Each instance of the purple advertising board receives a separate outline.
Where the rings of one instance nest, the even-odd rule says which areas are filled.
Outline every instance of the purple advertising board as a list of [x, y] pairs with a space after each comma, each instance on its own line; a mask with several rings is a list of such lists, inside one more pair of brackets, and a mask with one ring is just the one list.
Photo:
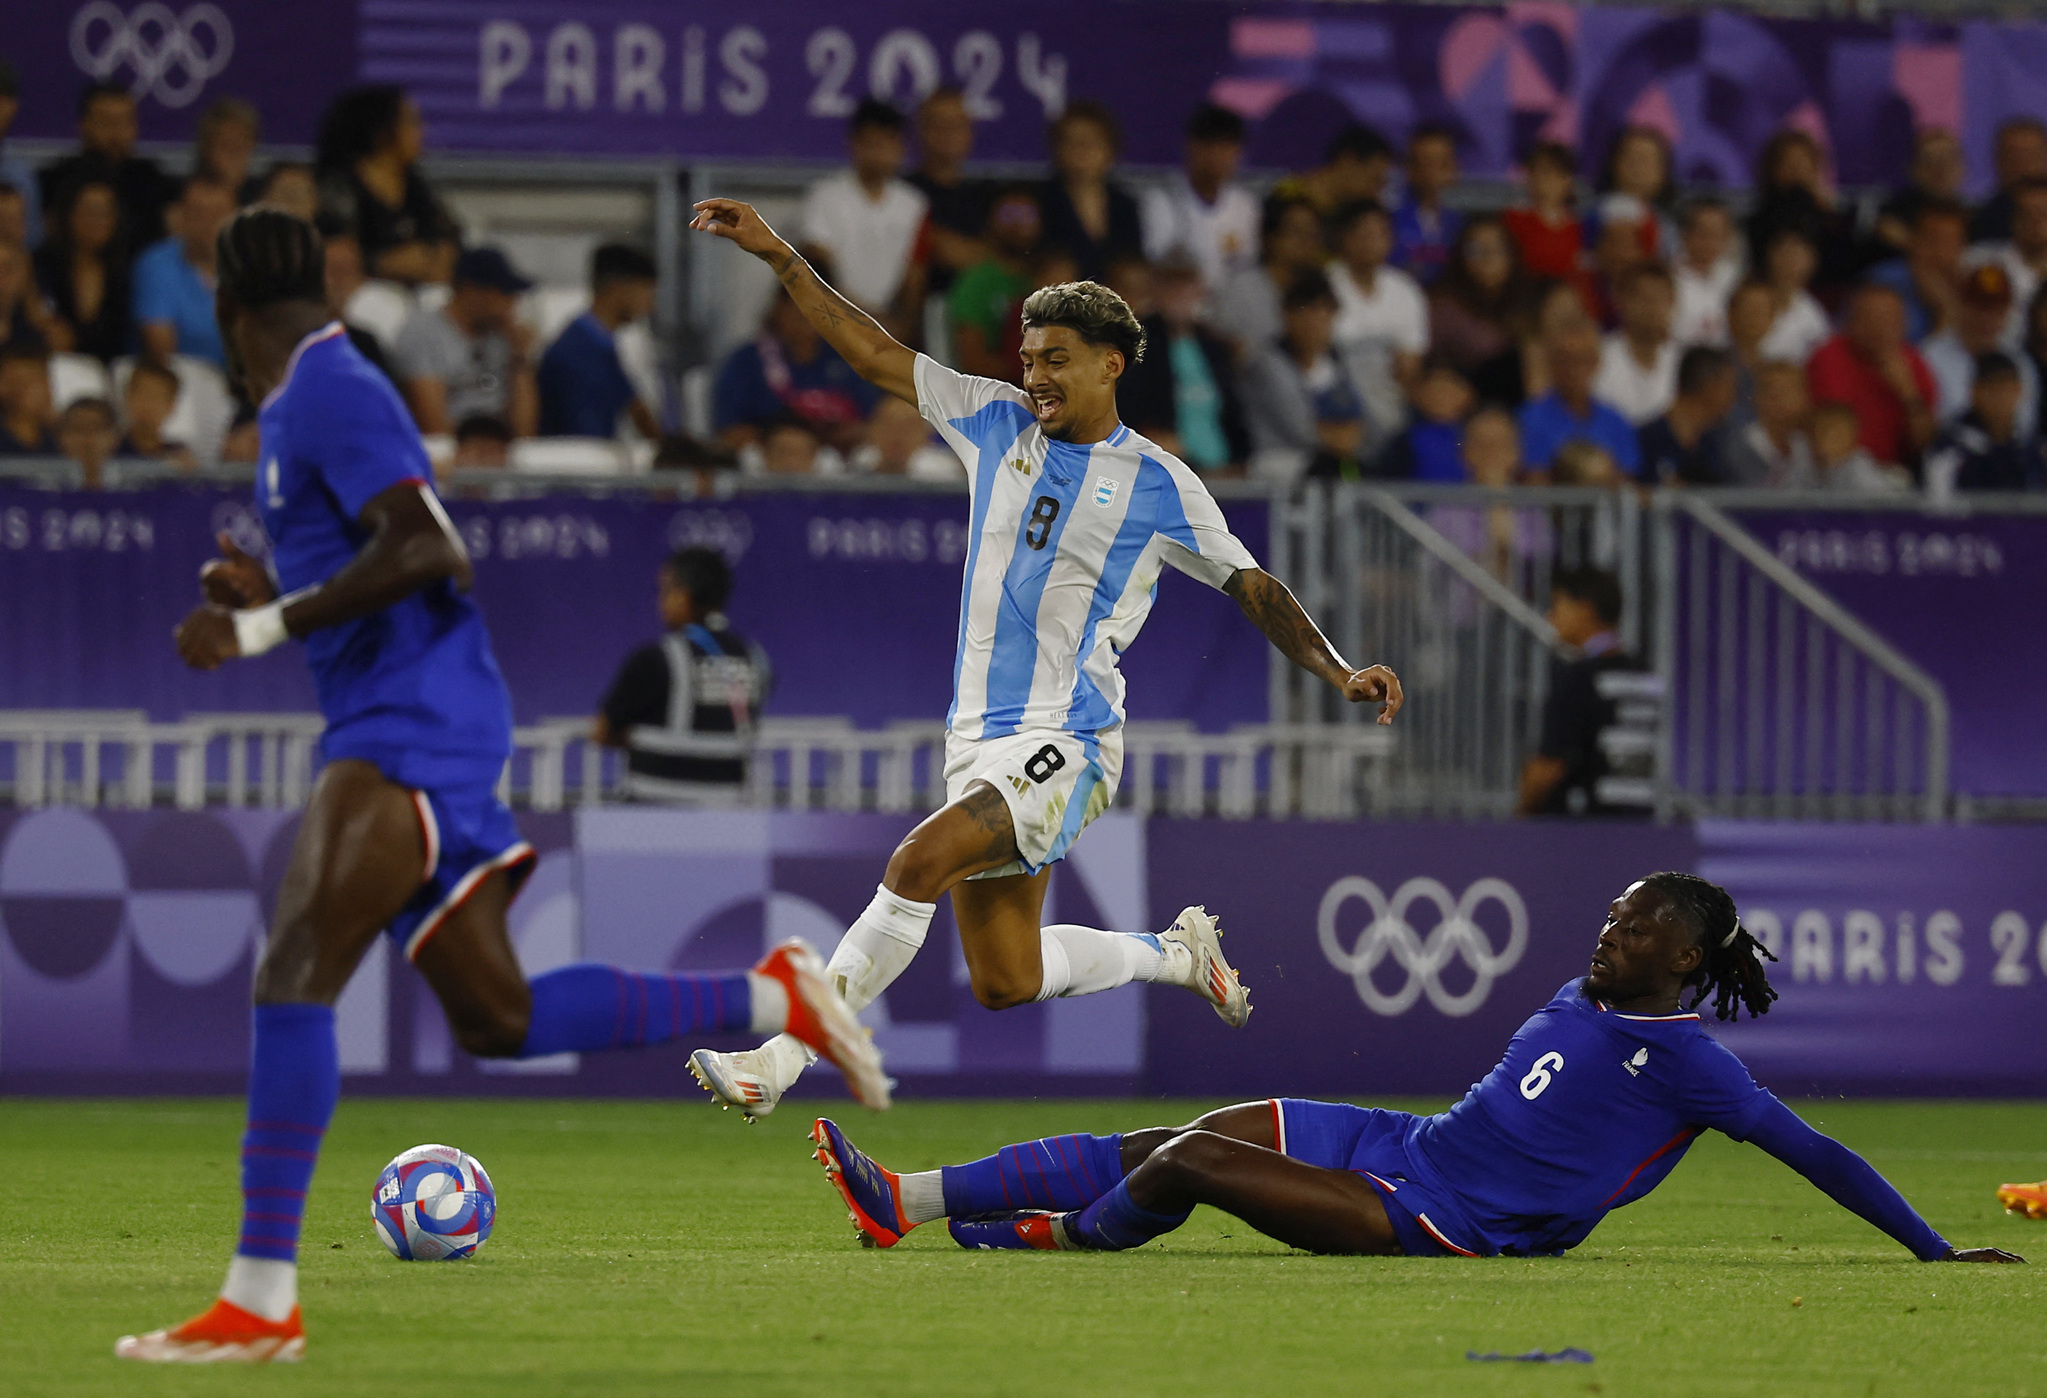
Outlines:
[[1672, 138], [1682, 180], [1745, 186], [1763, 141], [1784, 124], [1815, 134], [1846, 184], [1901, 180], [1915, 126], [1944, 126], [1962, 134], [1977, 189], [1988, 186], [1994, 126], [2014, 113], [2047, 114], [2047, 26], [2035, 23], [1799, 20], [1728, 11], [1577, 6], [1550, 0], [1501, 6], [1229, 4], [1206, 0], [1052, 0], [1017, 11], [912, 0], [855, 7], [809, 0], [733, 9], [695, 0], [319, 0], [284, 7], [259, 0], [212, 0], [180, 9], [114, 0], [64, 0], [11, 14], [6, 48], [23, 77], [19, 135], [68, 139], [77, 90], [89, 77], [128, 82], [140, 93], [145, 137], [184, 140], [209, 98], [241, 95], [263, 109], [269, 140], [311, 144], [323, 104], [351, 81], [401, 82], [420, 100], [435, 150], [677, 157], [684, 160], [843, 159], [843, 123], [856, 101], [872, 93], [905, 104], [942, 82], [959, 86], [979, 120], [982, 159], [1041, 160], [1044, 122], [1074, 98], [1107, 100], [1125, 125], [1125, 159], [1158, 166], [1178, 161], [1185, 115], [1203, 99], [1230, 105], [1251, 120], [1254, 164], [1302, 166], [1342, 123], [1366, 120], [1400, 141], [1420, 121], [1457, 128], [1471, 173], [1503, 176], [1535, 138], [1578, 143], [1591, 173], [1624, 123], [1651, 124]]
[[[1608, 903], [1634, 879], [1659, 869], [1694, 869], [1733, 891], [1749, 927], [1780, 957], [1770, 974], [1782, 997], [1762, 1021], [1710, 1027], [1779, 1093], [2047, 1095], [2047, 829], [1706, 823], [1696, 828], [1562, 822], [1495, 825], [1143, 820], [1111, 811], [1054, 868], [1046, 918], [1125, 930], [1161, 927], [1196, 901], [1219, 917], [1256, 1009], [1243, 1030], [1226, 1029], [1206, 1004], [1178, 989], [1139, 987], [993, 1013], [974, 1003], [949, 913], [943, 906], [922, 955], [865, 1015], [906, 1096], [1125, 1093], [1204, 1096], [1458, 1094], [1489, 1069], [1518, 1025], [1586, 965]], [[246, 1001], [254, 956], [298, 820], [282, 811], [0, 812], [0, 1092], [236, 1091], [248, 1049]], [[529, 974], [581, 959], [676, 971], [740, 967], [789, 934], [829, 947], [864, 906], [905, 817], [610, 808], [520, 819], [542, 858], [509, 917], [512, 937]], [[509, 1065], [476, 1063], [454, 1047], [439, 1008], [407, 965], [380, 941], [337, 1006], [341, 1056], [351, 1092], [694, 1095], [682, 1059], [691, 1044]], [[806, 1090], [839, 1090], [824, 1072]]]
[[[866, 728], [901, 719], [938, 720], [949, 708], [966, 524], [965, 495], [804, 494], [743, 495], [707, 503], [565, 496], [507, 502], [448, 501], [476, 565], [476, 590], [520, 720], [592, 713], [627, 653], [659, 634], [653, 585], [659, 563], [674, 548], [701, 544], [734, 562], [733, 626], [766, 649], [777, 674], [770, 715], [844, 714]], [[197, 602], [196, 573], [223, 529], [255, 551], [265, 547], [251, 501], [241, 492], [171, 487], [111, 495], [0, 488], [0, 597], [41, 597], [41, 605], [0, 607], [0, 708], [143, 708], [162, 721], [190, 712], [315, 709], [310, 676], [296, 646], [206, 675], [184, 670], [168, 641], [172, 627]], [[1150, 622], [1124, 662], [1132, 718], [1187, 720], [1211, 731], [1265, 719], [1269, 666], [1266, 640], [1221, 593], [1170, 574]], [[1266, 505], [1256, 500], [1224, 502], [1231, 525], [1256, 555], [1266, 548]]]

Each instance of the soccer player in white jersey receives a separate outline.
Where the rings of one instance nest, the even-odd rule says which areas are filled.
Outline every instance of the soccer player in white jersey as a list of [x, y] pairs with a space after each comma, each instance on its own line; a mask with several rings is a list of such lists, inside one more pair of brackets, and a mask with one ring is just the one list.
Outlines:
[[[1399, 679], [1383, 665], [1356, 670], [1340, 657], [1284, 585], [1256, 565], [1197, 476], [1177, 458], [1119, 422], [1115, 382], [1143, 350], [1144, 331], [1117, 294], [1090, 281], [1037, 290], [1022, 307], [1024, 387], [956, 373], [902, 345], [828, 284], [746, 203], [714, 198], [698, 203], [691, 227], [729, 240], [771, 265], [795, 305], [860, 375], [919, 408], [968, 467], [971, 519], [945, 768], [947, 805], [917, 826], [893, 853], [874, 899], [844, 937], [828, 965], [851, 1009], [863, 1010], [905, 969], [925, 939], [938, 897], [949, 890], [976, 999], [991, 1009], [1106, 990], [1137, 980], [1181, 985], [1207, 998], [1232, 1027], [1248, 1019], [1248, 994], [1221, 953], [1214, 919], [1189, 907], [1164, 934], [1131, 934], [1039, 921], [1050, 868], [1114, 798], [1122, 763], [1123, 686], [1116, 660], [1138, 635], [1163, 567], [1171, 566], [1229, 594], [1287, 657], [1391, 722], [1403, 703]], [[694, 1053], [691, 1068], [716, 1099], [753, 1117], [767, 1114], [811, 1059], [802, 1044], [783, 1034], [749, 1053]]]

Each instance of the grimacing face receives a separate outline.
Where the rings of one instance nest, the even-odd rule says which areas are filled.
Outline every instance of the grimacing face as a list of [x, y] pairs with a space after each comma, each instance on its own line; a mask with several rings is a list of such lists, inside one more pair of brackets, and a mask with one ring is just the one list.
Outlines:
[[1054, 440], [1064, 440], [1078, 426], [1114, 412], [1115, 384], [1125, 367], [1123, 352], [1110, 346], [1089, 344], [1073, 329], [1063, 326], [1029, 326], [1023, 332], [1021, 355], [1024, 368], [1023, 384], [1041, 428]]

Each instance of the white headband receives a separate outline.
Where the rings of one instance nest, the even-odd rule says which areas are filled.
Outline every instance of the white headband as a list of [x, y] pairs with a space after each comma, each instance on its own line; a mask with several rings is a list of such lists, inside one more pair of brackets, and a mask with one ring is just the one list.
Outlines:
[[1743, 930], [1739, 921], [1720, 944], [1723, 949], [1732, 947]]

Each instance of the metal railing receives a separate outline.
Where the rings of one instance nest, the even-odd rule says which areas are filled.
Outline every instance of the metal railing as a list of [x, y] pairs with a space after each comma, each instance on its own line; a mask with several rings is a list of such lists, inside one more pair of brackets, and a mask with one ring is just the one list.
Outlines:
[[1950, 725], [1948, 701], [1940, 684], [1698, 493], [1674, 491], [1656, 497], [1656, 568], [1661, 611], [1657, 624], [1657, 672], [1666, 678], [1659, 814], [1846, 820], [1944, 820], [1948, 814]]

